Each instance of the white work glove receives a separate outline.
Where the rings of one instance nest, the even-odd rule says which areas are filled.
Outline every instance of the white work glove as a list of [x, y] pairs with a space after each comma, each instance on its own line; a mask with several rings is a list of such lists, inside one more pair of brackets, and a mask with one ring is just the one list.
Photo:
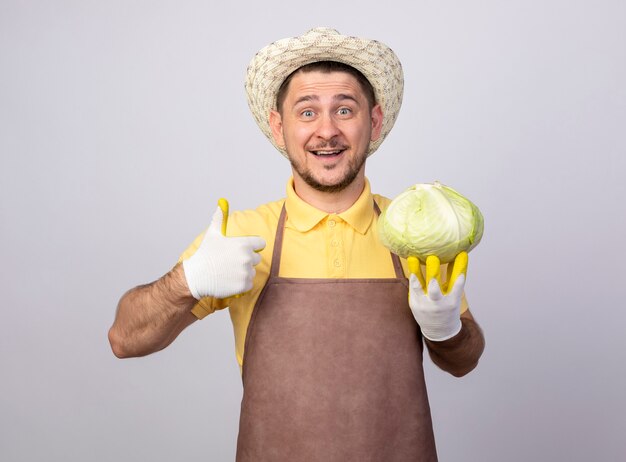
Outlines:
[[226, 298], [246, 292], [252, 288], [255, 271], [254, 266], [260, 262], [261, 257], [256, 251], [263, 249], [265, 245], [265, 240], [258, 236], [234, 237], [227, 237], [222, 234], [223, 224], [227, 219], [227, 212], [218, 207], [213, 216], [212, 221], [197, 251], [189, 258], [183, 261], [183, 267], [186, 280], [191, 293], [198, 300], [204, 297]]
[[426, 264], [426, 281], [422, 276], [418, 263], [415, 271], [415, 260], [409, 263], [411, 274], [409, 280], [409, 304], [413, 314], [422, 331], [424, 337], [433, 341], [442, 341], [452, 338], [460, 332], [462, 325], [460, 317], [460, 307], [465, 281], [465, 274], [467, 266], [467, 253], [463, 252], [457, 256], [451, 272], [450, 281], [451, 289], [447, 290], [447, 286], [442, 289], [440, 279], [440, 263], [438, 257], [428, 257]]

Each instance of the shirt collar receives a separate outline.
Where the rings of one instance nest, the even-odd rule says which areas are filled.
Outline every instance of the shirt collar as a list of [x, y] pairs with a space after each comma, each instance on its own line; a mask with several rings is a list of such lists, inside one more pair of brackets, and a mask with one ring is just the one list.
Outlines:
[[[293, 228], [300, 232], [306, 232], [312, 229], [319, 223], [330, 215], [330, 214], [316, 208], [302, 200], [295, 192], [293, 178], [291, 178], [287, 185], [286, 199], [285, 206], [287, 211], [288, 219], [286, 226]], [[364, 189], [355, 203], [347, 210], [337, 215], [361, 234], [365, 234], [372, 222], [374, 216], [373, 199], [369, 182], [366, 177]]]

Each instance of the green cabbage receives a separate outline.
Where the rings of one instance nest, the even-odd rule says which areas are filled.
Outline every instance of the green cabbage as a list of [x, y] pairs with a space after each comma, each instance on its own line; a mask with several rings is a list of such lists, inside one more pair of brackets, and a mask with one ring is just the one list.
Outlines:
[[395, 198], [380, 216], [378, 222], [378, 230], [381, 241], [388, 249], [401, 257], [416, 256], [423, 263], [428, 255], [436, 255], [443, 264], [452, 261], [459, 252], [472, 250], [480, 241], [483, 234], [483, 217], [476, 205], [450, 187], [435, 182], [434, 184], [416, 184]]

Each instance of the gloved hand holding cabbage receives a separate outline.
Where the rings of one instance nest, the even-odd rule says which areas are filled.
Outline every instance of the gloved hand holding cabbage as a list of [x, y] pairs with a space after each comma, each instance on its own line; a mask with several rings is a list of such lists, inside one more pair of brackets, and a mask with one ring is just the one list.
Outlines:
[[[379, 235], [384, 245], [399, 256], [407, 259], [411, 275], [409, 281], [409, 304], [425, 338], [440, 342], [453, 337], [461, 330], [460, 307], [464, 287], [467, 264], [467, 253], [479, 243], [483, 233], [483, 218], [478, 208], [471, 202], [453, 189], [436, 182], [435, 184], [417, 184], [395, 198], [380, 216], [378, 224]], [[443, 284], [440, 274], [440, 263], [454, 262], [447, 283]], [[421, 273], [420, 262], [426, 265], [426, 277]]]

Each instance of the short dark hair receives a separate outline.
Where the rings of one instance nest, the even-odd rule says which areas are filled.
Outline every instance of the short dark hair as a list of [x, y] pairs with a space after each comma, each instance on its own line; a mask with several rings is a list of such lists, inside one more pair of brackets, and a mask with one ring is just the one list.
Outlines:
[[307, 64], [297, 69], [287, 76], [279, 88], [276, 97], [276, 105], [278, 112], [281, 112], [284, 101], [288, 90], [289, 84], [295, 74], [299, 72], [310, 72], [317, 71], [325, 73], [338, 72], [344, 72], [354, 76], [360, 85], [366, 97], [369, 104], [370, 111], [377, 102], [373, 87], [366, 77], [357, 69], [349, 65], [340, 62], [332, 61], [319, 61]]

